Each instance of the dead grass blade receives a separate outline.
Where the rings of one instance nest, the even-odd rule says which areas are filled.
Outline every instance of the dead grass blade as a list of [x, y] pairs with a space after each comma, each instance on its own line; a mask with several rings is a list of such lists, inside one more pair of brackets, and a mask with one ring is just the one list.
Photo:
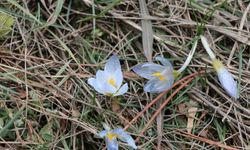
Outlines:
[[194, 101], [190, 101], [190, 107], [188, 109], [188, 114], [187, 118], [188, 116], [187, 127], [187, 132], [190, 133], [191, 133], [192, 129], [193, 129], [195, 116], [198, 110], [197, 105], [196, 107], [196, 102]]
[[217, 147], [224, 148], [228, 150], [237, 150], [239, 149], [235, 148], [219, 143], [221, 142], [217, 142], [201, 137], [185, 132], [178, 130], [180, 131], [175, 132], [178, 134], [186, 137], [189, 138], [195, 139], [209, 144], [212, 145], [216, 146]]
[[164, 108], [177, 93], [182, 89], [189, 83], [194, 79], [193, 77], [188, 79], [183, 83], [182, 82], [181, 86], [178, 87], [166, 100], [165, 99], [162, 105], [161, 105], [157, 111], [153, 114], [151, 118], [147, 123], [140, 133], [136, 140], [137, 142], [140, 138], [148, 128], [151, 124], [153, 121], [157, 116]]
[[153, 105], [158, 101], [159, 101], [161, 97], [162, 97], [171, 89], [175, 87], [179, 84], [183, 84], [181, 83], [187, 80], [187, 79], [192, 78], [200, 74], [202, 74], [205, 72], [203, 71], [199, 72], [197, 72], [189, 75], [176, 82], [170, 89], [163, 92], [158, 95], [157, 97], [144, 107], [144, 109], [140, 112], [130, 121], [128, 125], [124, 127], [124, 130], [127, 130], [141, 115], [145, 112]]
[[[160, 111], [158, 115], [157, 116], [156, 120], [157, 128], [157, 136], [158, 134], [157, 139], [157, 149], [159, 150], [161, 149], [161, 145], [163, 132], [163, 115], [164, 111]], [[156, 104], [156, 109], [159, 109], [162, 104], [162, 99], [163, 101], [162, 97]]]
[[152, 23], [150, 19], [149, 18], [149, 12], [147, 8], [147, 4], [146, 4], [145, 0], [139, 0], [140, 7], [142, 20], [141, 19], [142, 29], [142, 36], [143, 50], [146, 57], [149, 62], [153, 61], [152, 60], [153, 44], [153, 34]]

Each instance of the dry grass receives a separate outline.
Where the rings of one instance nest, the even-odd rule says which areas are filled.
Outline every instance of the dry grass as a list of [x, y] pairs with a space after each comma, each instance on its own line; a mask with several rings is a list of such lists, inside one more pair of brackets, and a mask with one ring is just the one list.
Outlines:
[[[24, 1], [4, 0], [0, 2], [0, 11], [14, 16], [16, 20], [12, 32], [0, 40], [0, 90], [1, 94], [0, 121], [0, 149], [100, 149], [105, 146], [104, 141], [95, 137], [96, 133], [102, 129], [102, 122], [108, 123], [113, 127], [120, 126], [124, 127], [158, 95], [149, 95], [142, 91], [145, 80], [135, 75], [130, 69], [134, 65], [146, 61], [142, 49], [141, 28], [138, 1], [130, 0], [96, 0], [94, 5], [92, 0], [45, 1], [37, 2], [33, 0]], [[175, 87], [166, 94], [165, 100], [178, 90], [176, 95], [168, 102], [164, 110], [161, 149], [250, 149], [250, 113], [249, 109], [250, 85], [250, 64], [249, 49], [250, 43], [249, 0], [228, 1], [182, 0], [178, 1], [170, 0], [151, 0], [148, 4], [148, 9], [153, 23], [154, 35], [153, 55], [163, 55], [171, 61], [176, 69], [180, 68], [188, 55], [195, 37], [202, 33], [207, 37], [217, 57], [226, 65], [237, 80], [240, 93], [240, 99], [235, 101], [228, 96], [221, 87], [207, 55], [200, 41], [193, 59], [187, 70], [180, 76], [178, 80], [193, 73], [205, 71], [202, 75], [197, 75], [192, 81], [182, 88]], [[104, 96], [97, 94], [86, 82], [87, 78], [93, 76], [98, 69], [102, 68], [106, 59], [113, 54], [117, 54], [120, 58], [125, 76], [125, 81], [129, 83], [129, 92], [120, 98], [121, 108], [119, 113], [112, 112], [109, 100]], [[157, 110], [154, 104], [133, 123], [128, 126], [128, 132], [138, 139], [137, 144], [140, 149], [157, 149], [157, 123], [147, 124]], [[198, 108], [191, 133], [187, 133], [187, 114], [192, 102], [197, 104], [194, 106]], [[122, 148], [127, 149], [125, 145], [121, 144]], [[145, 130], [144, 135], [139, 134]]]

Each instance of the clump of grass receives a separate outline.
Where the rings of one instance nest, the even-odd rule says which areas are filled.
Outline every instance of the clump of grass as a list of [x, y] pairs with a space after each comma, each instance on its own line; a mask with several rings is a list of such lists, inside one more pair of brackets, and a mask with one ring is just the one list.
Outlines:
[[[79, 1], [51, 1], [47, 3], [31, 1], [21, 1], [5, 0], [0, 2], [0, 11], [15, 18], [15, 22], [10, 32], [0, 39], [0, 93], [0, 148], [27, 149], [97, 149], [104, 146], [103, 140], [95, 137], [96, 133], [102, 129], [102, 123], [107, 121], [112, 127], [127, 126], [129, 131], [137, 139], [137, 145], [142, 149], [157, 149], [157, 125], [153, 122], [149, 127], [147, 124], [157, 110], [155, 105], [150, 106], [132, 125], [128, 123], [159, 95], [149, 95], [142, 90], [145, 81], [137, 76], [131, 71], [131, 67], [147, 60], [143, 55], [139, 5], [138, 1], [91, 1], [87, 0]], [[188, 68], [177, 81], [193, 73], [204, 72], [202, 75], [198, 75], [169, 100], [163, 111], [162, 149], [211, 149], [224, 148], [247, 149], [250, 143], [249, 114], [249, 57], [248, 53], [250, 44], [248, 32], [249, 28], [248, 15], [250, 5], [243, 1], [215, 1], [207, 2], [190, 0], [190, 1], [167, 1], [158, 0], [147, 4], [154, 31], [153, 57], [160, 54], [170, 59], [176, 69], [180, 68], [189, 52], [195, 36], [202, 33], [208, 38], [211, 47], [237, 80], [240, 93], [239, 101], [233, 101], [219, 85], [216, 75], [212, 70], [212, 66], [205, 51], [200, 42]], [[86, 80], [102, 67], [107, 58], [114, 53], [121, 58], [125, 79], [129, 84], [129, 91], [120, 100], [121, 109], [119, 113], [112, 112], [109, 103], [104, 96], [97, 94], [87, 85]], [[190, 107], [190, 101], [195, 101], [197, 109], [191, 133], [187, 133], [188, 111]], [[166, 99], [172, 95], [179, 87], [175, 87], [167, 93]], [[144, 134], [139, 136], [144, 129]]]

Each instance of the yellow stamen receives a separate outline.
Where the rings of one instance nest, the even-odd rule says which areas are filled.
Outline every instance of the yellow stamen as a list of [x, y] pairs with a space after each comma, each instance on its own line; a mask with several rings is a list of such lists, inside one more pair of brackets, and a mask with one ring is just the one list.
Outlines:
[[117, 138], [117, 134], [110, 133], [108, 132], [106, 136], [109, 140], [114, 140], [112, 139]]
[[116, 87], [116, 81], [112, 78], [111, 77], [108, 81], [109, 84], [115, 87]]
[[153, 76], [158, 77], [159, 81], [160, 79], [161, 81], [166, 79], [167, 78], [163, 76], [162, 73], [158, 72], [156, 72], [152, 74]]
[[213, 66], [216, 71], [218, 71], [224, 67], [222, 63], [220, 63], [222, 62], [216, 59], [215, 58], [212, 62]]

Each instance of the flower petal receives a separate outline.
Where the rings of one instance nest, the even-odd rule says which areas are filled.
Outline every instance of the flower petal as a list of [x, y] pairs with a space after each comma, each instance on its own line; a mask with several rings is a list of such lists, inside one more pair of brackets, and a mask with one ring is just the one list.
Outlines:
[[105, 91], [105, 95], [111, 95], [115, 94], [118, 90], [117, 88], [111, 85], [107, 82], [106, 81], [103, 85], [103, 88], [102, 86], [104, 93]]
[[135, 149], [137, 149], [137, 147], [133, 138], [126, 132], [122, 129], [120, 128], [116, 129], [115, 128], [112, 132], [118, 135], [118, 138], [124, 142], [125, 142], [130, 146]]
[[101, 89], [99, 84], [95, 78], [89, 78], [87, 82], [88, 82], [88, 84], [92, 86], [96, 91], [102, 94], [105, 94], [105, 92]]
[[123, 135], [123, 141], [125, 142], [130, 146], [135, 149], [137, 149], [137, 147], [134, 140], [130, 135], [126, 134], [127, 135]]
[[172, 70], [173, 70], [172, 64], [168, 61], [169, 60], [161, 56], [157, 56], [155, 59], [161, 62], [161, 64], [165, 66], [166, 67], [167, 67]]
[[115, 84], [118, 89], [119, 89], [122, 84], [123, 79], [123, 75], [121, 70], [115, 70], [117, 71], [112, 74], [114, 74]]
[[232, 74], [230, 72], [229, 73], [227, 69], [223, 67], [224, 68], [219, 69], [217, 73], [218, 73], [218, 77], [220, 82], [222, 86], [230, 96], [236, 98], [236, 100], [239, 96], [238, 93], [237, 84], [235, 80], [234, 81]]
[[96, 74], [96, 79], [99, 85], [103, 85], [108, 79], [109, 76], [107, 72], [100, 70], [98, 70]]
[[173, 77], [169, 78], [169, 79], [165, 81], [161, 81], [156, 79], [148, 81], [144, 87], [144, 91], [146, 92], [155, 93], [159, 93], [164, 91], [168, 89], [172, 86], [174, 82], [174, 78]]
[[214, 69], [215, 69], [218, 75], [219, 80], [222, 86], [230, 96], [236, 98], [236, 100], [239, 96], [238, 93], [237, 84], [235, 80], [233, 78], [232, 74], [229, 72], [228, 71], [225, 67], [220, 60], [216, 59], [213, 59], [212, 61]]
[[116, 96], [122, 95], [127, 92], [128, 88], [128, 84], [126, 82], [119, 90], [116, 94], [113, 95]]
[[159, 80], [155, 79], [156, 80], [152, 80], [148, 81], [144, 87], [144, 91], [146, 92], [153, 93], [157, 93], [162, 92], [155, 89], [157, 88], [155, 87], [159, 86]]
[[139, 64], [133, 67], [132, 68], [133, 71], [140, 76], [149, 80], [152, 79], [156, 78], [155, 77], [151, 75], [156, 72], [162, 72], [165, 68], [162, 66], [157, 64], [151, 63], [145, 63], [143, 64]]
[[118, 135], [124, 133], [122, 132], [126, 132], [121, 128], [117, 128], [112, 130], [111, 129], [111, 133], [113, 133]]
[[103, 123], [103, 126], [105, 130], [110, 131], [111, 129], [109, 125], [105, 123]]
[[111, 74], [105, 71], [99, 70], [98, 70], [96, 74], [96, 83], [99, 88], [99, 89], [98, 93], [101, 89], [103, 95], [111, 94], [111, 95], [117, 92], [118, 89], [117, 88], [113, 86], [108, 83], [109, 78], [110, 78], [114, 75], [112, 74]]
[[169, 89], [170, 88], [171, 88], [174, 82], [174, 78], [170, 80], [169, 80], [166, 82], [161, 82], [156, 89], [157, 91], [162, 92]]
[[158, 64], [152, 63], [144, 63], [142, 67], [152, 69], [150, 70], [159, 71], [163, 71], [165, 68], [166, 67]]
[[104, 70], [110, 73], [114, 73], [116, 70], [121, 70], [121, 68], [119, 60], [117, 56], [115, 55], [112, 56], [108, 59], [106, 65], [105, 63], [105, 67]]
[[107, 137], [105, 140], [106, 142], [107, 150], [118, 150], [118, 143], [116, 138], [115, 138], [111, 140], [110, 141]]
[[99, 137], [103, 138], [107, 135], [108, 131], [106, 130], [104, 130], [98, 133], [98, 135]]

